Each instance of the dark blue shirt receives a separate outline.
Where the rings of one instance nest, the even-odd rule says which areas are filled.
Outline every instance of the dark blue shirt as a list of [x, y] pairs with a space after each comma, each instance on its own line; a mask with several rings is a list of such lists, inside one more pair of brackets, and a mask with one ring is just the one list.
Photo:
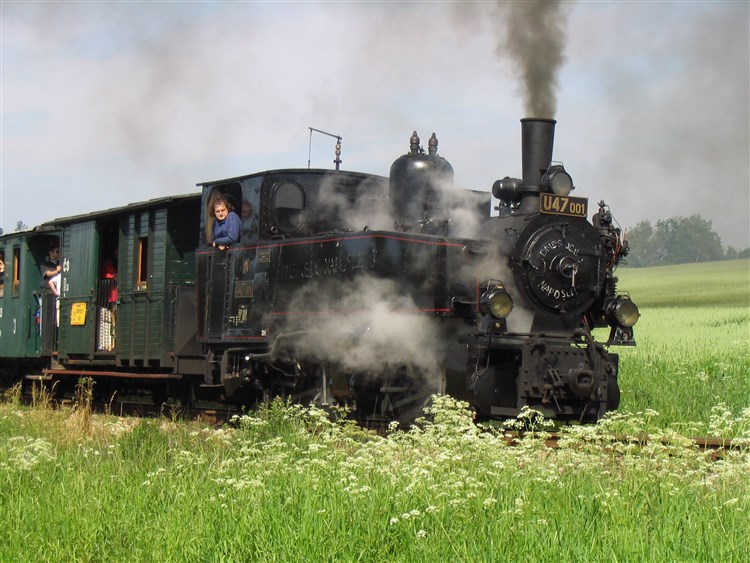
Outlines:
[[229, 212], [224, 221], [214, 220], [212, 231], [213, 244], [227, 246], [238, 242], [240, 238], [241, 226], [241, 221], [238, 215], [234, 212]]

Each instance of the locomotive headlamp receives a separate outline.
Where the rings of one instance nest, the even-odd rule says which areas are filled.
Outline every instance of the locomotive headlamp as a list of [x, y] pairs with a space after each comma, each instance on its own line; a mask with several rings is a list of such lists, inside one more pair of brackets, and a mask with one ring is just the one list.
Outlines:
[[637, 306], [631, 301], [629, 297], [618, 296], [611, 304], [608, 308], [609, 315], [622, 327], [629, 328], [635, 325], [640, 317], [640, 313]]
[[542, 191], [546, 191], [558, 195], [567, 196], [574, 188], [572, 178], [564, 169], [562, 165], [552, 165], [544, 175], [541, 180]]
[[479, 303], [481, 312], [486, 315], [489, 314], [498, 319], [503, 319], [509, 315], [513, 307], [513, 301], [510, 295], [504, 288], [502, 284], [498, 283], [483, 293]]

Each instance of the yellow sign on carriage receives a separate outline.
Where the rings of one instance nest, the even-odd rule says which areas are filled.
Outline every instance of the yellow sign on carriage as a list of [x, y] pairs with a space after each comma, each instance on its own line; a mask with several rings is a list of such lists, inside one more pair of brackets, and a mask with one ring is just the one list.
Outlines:
[[85, 325], [86, 314], [86, 310], [87, 304], [84, 302], [77, 303], [73, 303], [71, 307], [71, 318], [70, 322], [71, 326], [81, 326]]

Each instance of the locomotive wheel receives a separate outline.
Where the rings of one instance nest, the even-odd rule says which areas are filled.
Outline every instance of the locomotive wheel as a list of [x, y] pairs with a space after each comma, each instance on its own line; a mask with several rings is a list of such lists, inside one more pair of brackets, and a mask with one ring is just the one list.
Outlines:
[[357, 399], [359, 420], [364, 424], [375, 423], [380, 424], [395, 421], [407, 426], [411, 424], [424, 413], [424, 408], [428, 405], [433, 394], [444, 392], [445, 383], [443, 374], [439, 381], [430, 378], [412, 366], [401, 366], [393, 371], [379, 376], [360, 373], [351, 375], [349, 379], [350, 388]]
[[607, 383], [607, 410], [615, 410], [619, 407], [621, 396], [620, 388], [615, 377], [609, 375]]

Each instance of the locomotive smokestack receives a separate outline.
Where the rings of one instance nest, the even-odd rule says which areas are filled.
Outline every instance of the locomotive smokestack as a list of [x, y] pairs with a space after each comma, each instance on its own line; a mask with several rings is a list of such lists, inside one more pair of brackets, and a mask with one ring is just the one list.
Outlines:
[[523, 172], [523, 180], [525, 188], [537, 188], [533, 191], [538, 191], [541, 176], [548, 168], [552, 159], [552, 155], [554, 140], [554, 132], [556, 121], [552, 119], [536, 118], [525, 118], [521, 120], [522, 126], [522, 150]]
[[538, 210], [538, 199], [539, 186], [542, 174], [549, 168], [552, 158], [554, 139], [555, 120], [543, 118], [521, 118], [522, 131], [523, 190], [526, 194], [522, 202], [520, 212], [530, 212]]

